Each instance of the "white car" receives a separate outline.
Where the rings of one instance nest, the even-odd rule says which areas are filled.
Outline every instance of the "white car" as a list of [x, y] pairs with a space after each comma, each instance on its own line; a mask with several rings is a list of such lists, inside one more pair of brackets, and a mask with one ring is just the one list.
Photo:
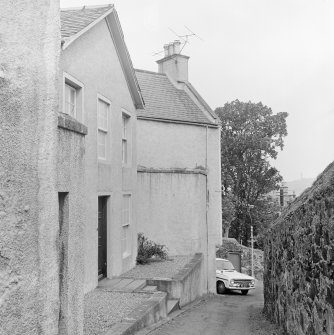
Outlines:
[[216, 258], [216, 279], [217, 293], [222, 294], [229, 290], [240, 290], [243, 295], [247, 295], [248, 291], [255, 288], [255, 278], [239, 272], [235, 270], [234, 266], [229, 260], [218, 258]]

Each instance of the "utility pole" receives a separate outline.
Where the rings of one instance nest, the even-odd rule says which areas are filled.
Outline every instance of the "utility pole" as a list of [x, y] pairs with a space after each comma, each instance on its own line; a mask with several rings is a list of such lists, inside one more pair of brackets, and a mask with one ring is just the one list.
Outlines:
[[253, 231], [253, 226], [251, 226], [251, 274], [253, 278], [254, 276], [254, 270], [253, 255], [254, 257], [253, 252], [254, 246]]

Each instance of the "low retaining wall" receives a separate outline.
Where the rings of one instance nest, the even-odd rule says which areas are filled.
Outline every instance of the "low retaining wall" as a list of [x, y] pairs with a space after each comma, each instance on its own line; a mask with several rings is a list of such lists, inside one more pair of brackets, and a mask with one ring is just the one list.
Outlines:
[[180, 307], [181, 307], [195, 300], [195, 299], [203, 294], [202, 277], [203, 256], [201, 253], [197, 253], [189, 263], [178, 273], [171, 279], [167, 278], [153, 278], [147, 280], [148, 285], [152, 285], [157, 286], [159, 291], [167, 292], [168, 299], [179, 299], [179, 303]]
[[122, 320], [122, 322], [116, 323], [111, 329], [101, 335], [131, 335], [142, 329], [151, 325], [159, 321], [167, 316], [166, 306], [167, 302], [166, 301], [167, 297], [166, 293], [162, 292], [154, 292], [151, 298], [144, 302], [141, 307], [137, 309], [130, 315]]
[[334, 162], [318, 178], [311, 188], [305, 191], [283, 214], [269, 232], [266, 237], [264, 255], [264, 292], [265, 304], [264, 311], [273, 321], [278, 323], [287, 334], [310, 335], [334, 334]]

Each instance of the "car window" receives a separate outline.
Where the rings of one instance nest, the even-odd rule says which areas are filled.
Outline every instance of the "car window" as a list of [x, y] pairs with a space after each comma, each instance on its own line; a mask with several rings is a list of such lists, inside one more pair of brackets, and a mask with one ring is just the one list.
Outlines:
[[233, 265], [230, 261], [224, 260], [216, 260], [216, 268], [219, 270], [235, 270], [234, 266]]

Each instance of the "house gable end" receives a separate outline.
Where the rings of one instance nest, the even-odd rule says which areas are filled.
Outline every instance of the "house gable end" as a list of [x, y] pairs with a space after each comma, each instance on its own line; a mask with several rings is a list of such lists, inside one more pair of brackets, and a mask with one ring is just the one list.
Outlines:
[[111, 38], [108, 26], [106, 21], [102, 20], [68, 48], [64, 50], [61, 55], [61, 69], [66, 79], [69, 75], [78, 81], [80, 81], [84, 87], [84, 102], [83, 123], [89, 126], [88, 121], [89, 116], [96, 107], [96, 94], [100, 94], [108, 98], [117, 109], [121, 107], [125, 108], [133, 112], [135, 110], [132, 96], [115, 46]]
[[131, 59], [126, 46], [117, 13], [113, 6], [111, 5], [105, 7], [97, 7], [98, 10], [94, 12], [90, 11], [85, 14], [85, 11], [89, 11], [90, 7], [86, 8], [76, 9], [62, 10], [62, 51], [66, 50], [72, 43], [84, 35], [102, 21], [106, 22], [122, 68], [134, 105], [136, 109], [143, 109], [144, 104], [133, 68]]

